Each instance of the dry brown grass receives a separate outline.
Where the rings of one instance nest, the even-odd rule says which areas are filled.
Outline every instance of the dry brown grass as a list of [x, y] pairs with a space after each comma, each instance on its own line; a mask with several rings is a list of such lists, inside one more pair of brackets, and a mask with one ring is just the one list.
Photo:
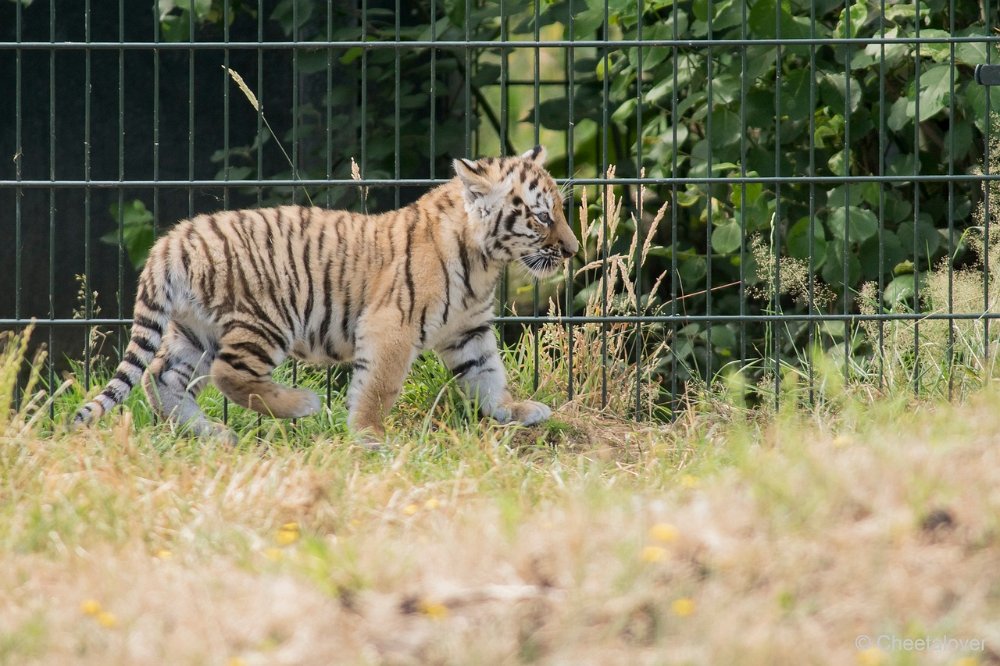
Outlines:
[[[963, 405], [841, 399], [836, 414], [787, 410], [777, 414], [750, 414], [720, 403], [696, 404], [673, 426], [632, 425], [578, 406], [563, 407], [551, 427], [534, 430], [474, 425], [400, 437], [397, 448], [377, 456], [322, 437], [306, 444], [283, 440], [228, 450], [185, 441], [156, 428], [134, 429], [125, 414], [90, 432], [48, 434], [38, 426], [0, 431], [0, 664], [300, 664], [363, 663], [914, 664], [997, 663], [1000, 659], [1000, 447], [1000, 396], [985, 392]], [[858, 650], [857, 635], [983, 639], [983, 651]], [[23, 413], [4, 423], [26, 423]]]

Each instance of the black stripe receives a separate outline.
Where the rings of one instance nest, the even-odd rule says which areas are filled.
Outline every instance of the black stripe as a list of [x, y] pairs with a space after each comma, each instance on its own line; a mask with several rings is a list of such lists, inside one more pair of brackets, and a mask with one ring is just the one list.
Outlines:
[[451, 287], [450, 275], [443, 257], [441, 255], [439, 251], [438, 253], [439, 261], [442, 271], [445, 287], [445, 304], [442, 319], [442, 325], [447, 324], [449, 315], [450, 305], [450, 285]]
[[324, 310], [323, 317], [320, 328], [320, 339], [325, 346], [328, 340], [329, 328], [332, 321], [332, 300], [333, 296], [330, 273], [331, 263], [329, 260], [323, 268], [323, 298]]
[[120, 396], [109, 384], [100, 394], [105, 396], [116, 404], [120, 403], [124, 396]]
[[122, 382], [128, 386], [130, 391], [134, 386], [133, 382], [124, 371], [118, 370], [113, 378], [118, 380]]
[[313, 271], [309, 270], [311, 245], [312, 239], [307, 237], [304, 245], [304, 249], [303, 253], [305, 266], [305, 271], [307, 286], [307, 296], [303, 320], [308, 321], [311, 317], [314, 304], [315, 291], [313, 275]]
[[467, 251], [462, 239], [457, 239], [458, 241], [459, 254], [462, 270], [462, 277], [464, 285], [465, 285], [466, 293], [463, 297], [463, 304], [466, 298], [471, 295], [474, 297], [475, 295], [471, 284], [470, 275], [471, 270]]
[[212, 254], [205, 239], [201, 233], [198, 231], [194, 234], [201, 245], [201, 249], [203, 253], [203, 261], [200, 265], [205, 268], [202, 273], [200, 281], [202, 291], [205, 295], [208, 302], [213, 301], [214, 291], [214, 284], [216, 271], [214, 262], [212, 259]]
[[498, 232], [500, 222], [503, 217], [503, 211], [502, 209], [496, 213], [490, 233], [491, 236], [495, 236]]
[[[297, 253], [294, 252], [293, 246], [292, 231], [294, 227], [294, 222], [290, 217], [286, 223], [286, 250], [288, 257], [288, 261], [294, 274], [296, 293], [303, 281], [299, 268], [298, 261], [296, 261]], [[290, 302], [291, 308], [296, 315], [300, 315], [295, 303]], [[279, 221], [285, 219], [283, 215], [283, 208], [278, 208]]]
[[427, 306], [425, 305], [422, 309], [420, 317], [420, 343], [421, 347], [425, 342], [426, 338], [426, 322]]
[[156, 321], [142, 315], [136, 315], [134, 318], [134, 327], [137, 326], [152, 330], [162, 337], [163, 329], [161, 325]]
[[131, 351], [126, 351], [123, 358], [122, 362], [127, 363], [136, 367], [141, 371], [145, 369], [147, 364], [141, 359]]
[[486, 354], [478, 358], [464, 362], [451, 369], [452, 373], [457, 376], [463, 375], [471, 369], [483, 366], [487, 361], [489, 357]]
[[287, 341], [267, 318], [261, 318], [256, 322], [252, 323], [239, 320], [233, 320], [227, 328], [227, 332], [240, 327], [257, 335], [264, 340], [281, 349], [282, 352], [287, 351]]
[[347, 289], [345, 304], [341, 316], [341, 327], [342, 335], [344, 340], [349, 340], [348, 326], [352, 304], [351, 293], [350, 289]]
[[249, 341], [243, 341], [227, 345], [232, 349], [236, 349], [247, 352], [253, 356], [264, 365], [273, 367], [274, 363], [270, 355], [266, 350], [256, 343]]
[[251, 368], [238, 356], [229, 352], [222, 352], [218, 357], [218, 359], [228, 364], [234, 369], [251, 375], [257, 377], [262, 377], [266, 376], [266, 373], [262, 374]]
[[165, 311], [161, 304], [147, 297], [145, 288], [141, 288], [136, 300], [149, 310], [156, 313], [163, 313]]
[[154, 354], [158, 350], [146, 337], [135, 335], [131, 338], [131, 342], [147, 353]]
[[227, 308], [231, 308], [235, 299], [235, 283], [233, 271], [233, 259], [228, 237], [222, 233], [215, 215], [214, 214], [208, 217], [208, 222], [213, 231], [222, 242], [226, 263], [226, 275], [227, 283], [222, 305]]
[[503, 224], [504, 228], [508, 231], [512, 231], [514, 224], [518, 217], [518, 212], [515, 210], [509, 213], [504, 220]]
[[204, 351], [204, 345], [198, 335], [188, 327], [175, 321], [174, 325], [177, 331], [195, 348], [200, 351]]
[[457, 336], [457, 340], [445, 348], [446, 350], [457, 351], [461, 349], [474, 339], [485, 333], [489, 332], [491, 328], [490, 324], [484, 324], [464, 331]]
[[409, 311], [407, 320], [412, 323], [415, 304], [415, 286], [412, 273], [412, 240], [415, 227], [419, 219], [419, 215], [414, 209], [414, 218], [408, 226], [406, 236], [405, 259], [404, 264], [406, 284], [410, 295]]

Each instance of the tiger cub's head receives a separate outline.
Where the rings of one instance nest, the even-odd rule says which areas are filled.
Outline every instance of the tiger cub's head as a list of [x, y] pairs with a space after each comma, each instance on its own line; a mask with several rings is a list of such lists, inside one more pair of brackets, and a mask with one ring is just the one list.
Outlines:
[[568, 224], [563, 211], [563, 202], [559, 188], [544, 167], [546, 152], [540, 145], [518, 157], [488, 158], [476, 161], [461, 159], [454, 160], [454, 168], [462, 184], [466, 210], [487, 256], [503, 261], [520, 260], [536, 277], [545, 277], [557, 271], [564, 260], [576, 254], [579, 244]]

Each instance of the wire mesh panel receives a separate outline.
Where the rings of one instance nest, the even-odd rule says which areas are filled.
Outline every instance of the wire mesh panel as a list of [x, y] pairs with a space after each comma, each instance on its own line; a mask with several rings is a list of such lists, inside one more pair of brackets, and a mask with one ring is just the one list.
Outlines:
[[[785, 375], [801, 377], [812, 400], [818, 349], [848, 378], [950, 393], [982, 377], [993, 357], [994, 233], [991, 227], [996, 150], [992, 143], [995, 8], [988, 2], [806, 2], [508, 1], [160, 0], [152, 3], [20, 1], [0, 5], [0, 71], [10, 93], [0, 100], [0, 223], [9, 242], [1, 249], [0, 327], [18, 329], [37, 319], [36, 341], [49, 347], [48, 382], [70, 369], [87, 388], [123, 350], [138, 271], [154, 239], [178, 220], [211, 210], [291, 203], [378, 212], [407, 204], [451, 176], [451, 157], [518, 153], [540, 142], [551, 151], [550, 170], [566, 191], [566, 214], [584, 243], [562, 276], [538, 283], [511, 269], [498, 285], [498, 328], [519, 362], [531, 364], [532, 388], [557, 386], [567, 397], [641, 417], [670, 415], [688, 388], [740, 372], [751, 400], [778, 401]], [[340, 376], [324, 370], [329, 403]]]

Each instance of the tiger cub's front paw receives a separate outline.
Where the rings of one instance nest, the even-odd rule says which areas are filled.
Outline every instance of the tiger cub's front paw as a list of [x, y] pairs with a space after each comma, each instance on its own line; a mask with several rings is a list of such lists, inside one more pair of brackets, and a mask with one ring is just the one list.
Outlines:
[[547, 420], [551, 415], [551, 409], [545, 404], [534, 401], [527, 400], [518, 402], [512, 402], [499, 407], [492, 416], [500, 423], [519, 423], [525, 425], [532, 425]]

